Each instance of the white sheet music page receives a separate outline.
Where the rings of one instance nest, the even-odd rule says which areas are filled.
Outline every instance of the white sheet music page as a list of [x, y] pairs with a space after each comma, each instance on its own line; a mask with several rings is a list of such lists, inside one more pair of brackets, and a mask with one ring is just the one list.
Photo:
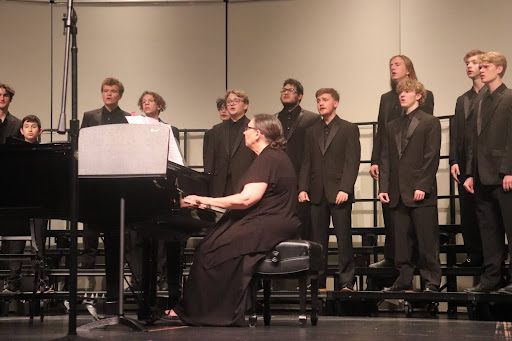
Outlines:
[[140, 124], [153, 125], [161, 127], [166, 127], [169, 131], [169, 136], [174, 138], [169, 138], [169, 149], [168, 160], [180, 165], [184, 165], [183, 159], [181, 155], [180, 151], [173, 134], [171, 127], [171, 125], [159, 122], [159, 121], [149, 117], [141, 116], [127, 116], [126, 118], [129, 124]]

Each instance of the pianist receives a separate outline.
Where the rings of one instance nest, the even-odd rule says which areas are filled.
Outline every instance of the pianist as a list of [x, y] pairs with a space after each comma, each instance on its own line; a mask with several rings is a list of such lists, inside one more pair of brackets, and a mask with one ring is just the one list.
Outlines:
[[184, 288], [184, 295], [181, 301], [174, 309], [166, 312], [164, 319], [181, 319], [184, 323], [194, 325], [227, 326], [243, 326], [245, 322], [245, 311], [252, 306], [250, 284], [255, 265], [279, 242], [298, 236], [300, 223], [295, 213], [297, 180], [292, 163], [283, 150], [284, 144], [282, 126], [278, 119], [272, 115], [258, 114], [245, 127], [245, 144], [258, 155], [238, 185], [236, 194], [224, 197], [214, 198], [191, 195], [184, 198], [184, 205], [196, 206], [203, 209], [213, 206], [229, 209], [218, 222], [214, 230], [207, 235], [196, 250], [189, 276]]

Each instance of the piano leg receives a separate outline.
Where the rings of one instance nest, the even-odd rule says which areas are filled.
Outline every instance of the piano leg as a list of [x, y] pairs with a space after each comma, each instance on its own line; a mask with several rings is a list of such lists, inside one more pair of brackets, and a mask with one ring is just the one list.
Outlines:
[[157, 246], [158, 240], [152, 237], [146, 237], [144, 242], [143, 261], [143, 265], [142, 292], [138, 314], [138, 319], [151, 324], [160, 318], [152, 311], [152, 308], [156, 308], [156, 299], [157, 289], [156, 285], [157, 269], [157, 254], [158, 250]]
[[183, 274], [184, 264], [184, 257], [183, 253], [186, 243], [181, 241], [166, 241], [167, 259], [167, 267], [168, 289], [169, 298], [168, 299], [168, 306], [170, 310], [178, 303], [181, 298], [181, 286]]

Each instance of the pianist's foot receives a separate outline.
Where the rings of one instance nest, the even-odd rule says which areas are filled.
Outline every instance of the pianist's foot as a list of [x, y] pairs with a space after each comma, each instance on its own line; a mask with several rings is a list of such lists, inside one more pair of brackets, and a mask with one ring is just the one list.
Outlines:
[[162, 318], [162, 319], [170, 321], [179, 321], [180, 319], [178, 315], [176, 314], [174, 310], [165, 310], [163, 315]]

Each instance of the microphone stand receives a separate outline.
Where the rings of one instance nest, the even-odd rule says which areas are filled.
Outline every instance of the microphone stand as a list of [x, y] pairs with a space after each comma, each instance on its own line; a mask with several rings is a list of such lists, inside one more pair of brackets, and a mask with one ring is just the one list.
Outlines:
[[79, 123], [77, 116], [77, 37], [77, 17], [73, 7], [73, 0], [67, 0], [67, 12], [63, 18], [66, 36], [62, 98], [62, 105], [58, 128], [58, 134], [66, 134], [66, 103], [70, 48], [71, 42], [72, 67], [71, 71], [72, 79], [72, 117], [70, 121], [70, 127], [69, 136], [72, 156], [71, 160], [70, 213], [70, 266], [69, 289], [69, 312], [68, 335], [76, 335], [77, 297], [77, 236], [78, 214], [78, 145]]

